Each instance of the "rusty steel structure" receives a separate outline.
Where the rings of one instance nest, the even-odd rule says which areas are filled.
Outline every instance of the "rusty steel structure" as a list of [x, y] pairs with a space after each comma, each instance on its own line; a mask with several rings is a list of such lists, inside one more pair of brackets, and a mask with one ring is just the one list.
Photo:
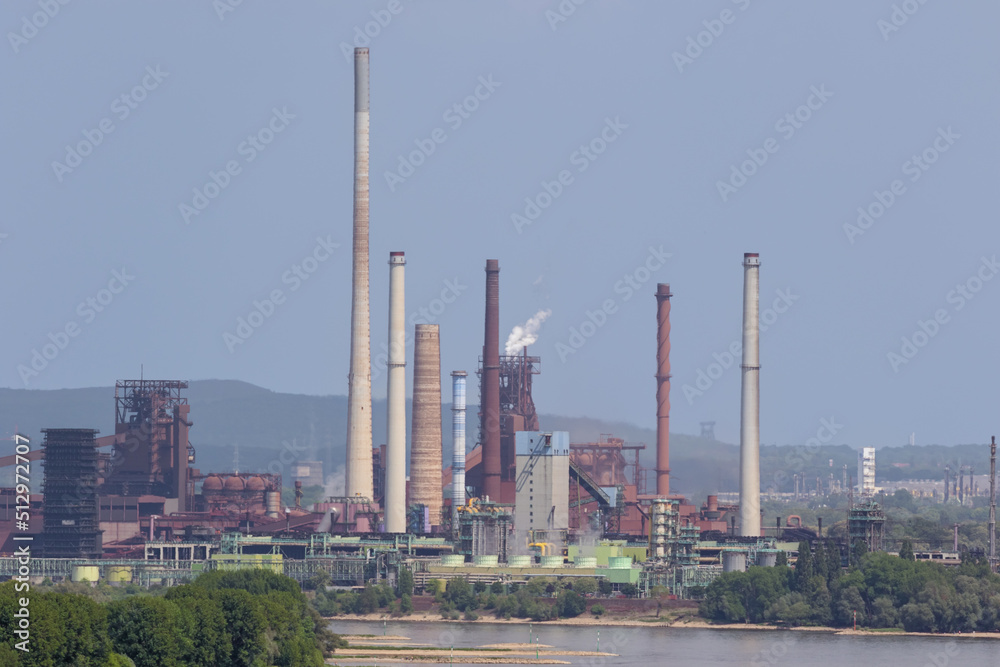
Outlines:
[[497, 259], [488, 259], [486, 265], [486, 304], [484, 341], [481, 376], [480, 439], [482, 450], [482, 463], [481, 484], [482, 494], [496, 501], [501, 498], [501, 435], [499, 333], [499, 264]]
[[640, 464], [640, 452], [646, 448], [646, 444], [628, 445], [623, 439], [602, 433], [597, 442], [570, 444], [570, 458], [573, 470], [577, 475], [571, 475], [570, 492], [570, 529], [583, 531], [588, 525], [588, 516], [597, 510], [601, 510], [601, 498], [588, 490], [587, 479], [602, 489], [615, 488], [613, 505], [603, 509], [609, 516], [603, 517], [605, 530], [610, 534], [642, 534], [645, 528], [643, 513], [639, 507], [638, 496], [646, 494], [646, 469]]
[[115, 442], [107, 477], [102, 488], [102, 493], [126, 496], [155, 495], [178, 499], [178, 511], [185, 511], [191, 508], [194, 491], [193, 479], [189, 473], [189, 465], [195, 460], [195, 451], [189, 440], [189, 430], [193, 423], [188, 420], [190, 407], [182, 392], [189, 384], [179, 380], [118, 380], [115, 389]]
[[670, 375], [670, 312], [672, 295], [669, 284], [657, 284], [656, 299], [657, 305], [657, 426], [656, 471], [656, 492], [658, 496], [666, 498], [669, 494], [669, 449]]

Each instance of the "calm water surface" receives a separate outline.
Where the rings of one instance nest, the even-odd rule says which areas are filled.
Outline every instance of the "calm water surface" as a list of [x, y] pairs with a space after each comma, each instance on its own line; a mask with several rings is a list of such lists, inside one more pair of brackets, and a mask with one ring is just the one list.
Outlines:
[[[842, 636], [819, 632], [739, 630], [677, 629], [662, 627], [609, 627], [600, 627], [600, 650], [620, 654], [612, 657], [568, 656], [556, 658], [581, 666], [602, 667], [634, 665], [735, 665], [808, 667], [829, 665], [889, 667], [899, 665], [906, 667], [944, 667], [960, 665], [1000, 666], [1000, 640], [962, 638], [958, 639], [911, 636]], [[528, 642], [529, 625], [447, 622], [420, 623], [387, 622], [386, 634], [409, 637], [413, 643], [444, 647], [472, 647], [497, 643]], [[598, 626], [583, 627], [534, 624], [530, 627], [540, 643], [571, 650], [596, 650]], [[382, 623], [334, 620], [330, 624], [331, 630], [343, 634], [383, 634]]]

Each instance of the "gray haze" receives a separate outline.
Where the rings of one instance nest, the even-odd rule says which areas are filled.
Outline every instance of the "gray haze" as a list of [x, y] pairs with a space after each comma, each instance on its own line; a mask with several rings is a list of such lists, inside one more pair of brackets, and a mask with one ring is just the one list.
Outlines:
[[[995, 217], [998, 87], [997, 3], [867, 0], [819, 3], [715, 0], [697, 3], [581, 0], [309, 2], [48, 2], [10, 0], [1, 4], [3, 104], [0, 243], [4, 352], [0, 385], [17, 388], [103, 387], [122, 377], [187, 379], [233, 378], [287, 393], [347, 394], [353, 139], [352, 68], [347, 54], [369, 24], [372, 80], [371, 256], [372, 348], [378, 354], [386, 343], [389, 250], [407, 253], [407, 312], [441, 325], [443, 387], [452, 369], [474, 371], [482, 346], [484, 259], [500, 259], [502, 338], [541, 309], [552, 309], [531, 351], [544, 359], [534, 395], [540, 412], [655, 424], [655, 282], [672, 287], [672, 430], [697, 433], [699, 421], [714, 419], [719, 439], [739, 439], [739, 360], [711, 367], [741, 335], [742, 252], [761, 253], [761, 307], [782, 309], [761, 337], [761, 438], [765, 444], [806, 442], [828, 420], [838, 425], [833, 441], [854, 444], [951, 443], [984, 441], [995, 431], [997, 344], [1000, 236]], [[224, 338], [276, 289], [284, 299], [245, 342]], [[405, 179], [386, 180], [402, 159], [429, 142], [435, 147]], [[178, 209], [213, 180], [225, 184], [197, 215]], [[753, 156], [744, 182], [723, 196], [717, 183]], [[289, 271], [315, 252], [324, 259], [305, 282]], [[89, 141], [98, 145], [68, 168], [66, 147]], [[603, 134], [610, 141], [593, 161], [577, 151]], [[259, 150], [244, 141], [270, 125], [274, 140]], [[859, 206], [886, 212], [855, 230]], [[374, 371], [374, 394], [385, 396], [385, 372]], [[548, 206], [526, 213], [526, 197]]]

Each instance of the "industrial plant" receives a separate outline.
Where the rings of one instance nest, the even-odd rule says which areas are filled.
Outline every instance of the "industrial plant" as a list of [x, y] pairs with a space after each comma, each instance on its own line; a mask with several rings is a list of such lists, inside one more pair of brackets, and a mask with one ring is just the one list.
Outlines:
[[[446, 328], [422, 323], [405, 331], [405, 253], [388, 251], [389, 293], [373, 301], [369, 285], [369, 49], [355, 49], [355, 151], [350, 363], [344, 494], [304, 507], [298, 481], [294, 506], [282, 506], [281, 491], [288, 481], [273, 473], [199, 470], [189, 433], [199, 413], [186, 397], [187, 382], [172, 380], [118, 380], [114, 393], [115, 431], [102, 437], [93, 428], [48, 429], [29, 458], [45, 460], [43, 493], [29, 496], [36, 552], [32, 576], [147, 584], [181, 582], [207, 570], [262, 566], [303, 581], [322, 571], [337, 585], [358, 586], [370, 581], [394, 581], [402, 567], [410, 569], [418, 586], [432, 578], [462, 577], [475, 582], [516, 582], [573, 568], [571, 573], [606, 578], [615, 588], [630, 584], [643, 591], [659, 585], [683, 599], [722, 572], [775, 564], [786, 543], [823, 536], [791, 521], [764, 522], [761, 513], [759, 302], [760, 256], [749, 252], [743, 256], [742, 373], [738, 499], [723, 503], [716, 494], [697, 500], [670, 491], [671, 285], [657, 284], [648, 334], [650, 358], [655, 354], [655, 386], [649, 385], [648, 404], [656, 413], [655, 469], [649, 471], [639, 461], [644, 445], [605, 434], [595, 442], [575, 441], [573, 433], [544, 428], [531, 393], [543, 366], [524, 343], [500, 349], [500, 260], [485, 259], [483, 352], [464, 369], [441, 369], [441, 348], [450, 342]], [[375, 301], [389, 305], [386, 443], [373, 442], [370, 308]], [[870, 492], [874, 487], [874, 452], [859, 460], [860, 503], [850, 509], [849, 534], [875, 551], [882, 548], [885, 518]], [[0, 553], [15, 552], [15, 494], [4, 492], [0, 502]], [[479, 391], [478, 414], [467, 414], [467, 384], [474, 372]], [[442, 407], [450, 402], [453, 423], [450, 442], [442, 432]], [[411, 403], [406, 402], [406, 363], [413, 367]], [[443, 401], [442, 372], [451, 375], [451, 396]], [[408, 332], [415, 342], [412, 361], [405, 358]], [[0, 576], [10, 576], [16, 561], [6, 558]], [[646, 487], [651, 472], [656, 486]]]

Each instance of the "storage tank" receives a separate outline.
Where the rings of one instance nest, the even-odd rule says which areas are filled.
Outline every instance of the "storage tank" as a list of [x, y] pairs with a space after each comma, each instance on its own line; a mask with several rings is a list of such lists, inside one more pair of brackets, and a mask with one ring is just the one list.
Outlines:
[[245, 487], [245, 482], [241, 477], [233, 475], [227, 478], [224, 483], [224, 489], [229, 492], [242, 492]]
[[491, 567], [496, 568], [498, 565], [498, 555], [478, 555], [474, 557], [474, 565], [477, 567]]
[[575, 564], [574, 564], [576, 568], [597, 568], [597, 558], [588, 556], [578, 556], [575, 560]]
[[533, 564], [533, 560], [531, 556], [525, 555], [515, 555], [511, 556], [508, 556], [507, 566], [513, 568], [530, 568]]
[[218, 475], [212, 474], [205, 479], [202, 486], [202, 493], [212, 493], [221, 491], [223, 487], [223, 483], [221, 479]]
[[542, 556], [540, 564], [542, 568], [559, 568], [563, 567], [564, 561], [563, 556], [560, 555], [556, 556]]
[[95, 583], [100, 580], [100, 570], [98, 566], [73, 565], [71, 573], [71, 580], [78, 583], [85, 581]]
[[777, 551], [769, 550], [760, 550], [757, 555], [757, 565], [764, 567], [772, 567], [776, 566], [777, 556]]
[[747, 556], [746, 552], [732, 551], [726, 551], [722, 553], [723, 572], [742, 572], [746, 570], [747, 560]]
[[618, 556], [616, 557], [609, 557], [609, 568], [614, 569], [629, 569], [632, 565], [632, 557], [622, 557]]
[[272, 518], [279, 518], [281, 515], [281, 493], [276, 491], [271, 491], [266, 494], [267, 515]]
[[458, 567], [465, 565], [465, 557], [461, 554], [446, 554], [441, 557], [441, 566]]
[[264, 491], [267, 487], [267, 483], [259, 476], [252, 476], [246, 483], [246, 490], [251, 491]]
[[132, 569], [130, 566], [118, 565], [108, 567], [107, 580], [111, 583], [116, 583], [120, 584], [125, 583], [131, 583], [132, 579]]

